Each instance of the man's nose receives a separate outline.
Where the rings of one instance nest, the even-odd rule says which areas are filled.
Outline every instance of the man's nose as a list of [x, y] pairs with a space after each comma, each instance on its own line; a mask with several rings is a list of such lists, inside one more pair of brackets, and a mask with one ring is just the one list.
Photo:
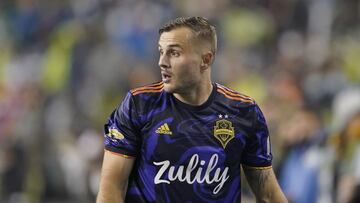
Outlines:
[[162, 54], [164, 55], [160, 55], [158, 64], [160, 68], [169, 68], [170, 66], [170, 64], [167, 56], [165, 55], [167, 54]]

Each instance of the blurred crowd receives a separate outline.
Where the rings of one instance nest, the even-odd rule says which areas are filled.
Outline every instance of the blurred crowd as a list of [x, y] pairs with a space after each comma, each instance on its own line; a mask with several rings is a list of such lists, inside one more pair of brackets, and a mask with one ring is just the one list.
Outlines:
[[[204, 16], [217, 26], [219, 48], [213, 68], [213, 80], [253, 97], [263, 110], [269, 126], [274, 157], [273, 166], [281, 186], [289, 200], [294, 203], [337, 203], [360, 202], [360, 0], [271, 0], [263, 1], [241, 0], [188, 0], [178, 1], [150, 0], [0, 0], [0, 202], [19, 203], [48, 202], [94, 202], [97, 191], [103, 152], [102, 126], [111, 112], [119, 103], [129, 89], [160, 80], [157, 48], [158, 28], [170, 19], [180, 16]], [[243, 202], [254, 202], [249, 190], [245, 185], [243, 193]]]

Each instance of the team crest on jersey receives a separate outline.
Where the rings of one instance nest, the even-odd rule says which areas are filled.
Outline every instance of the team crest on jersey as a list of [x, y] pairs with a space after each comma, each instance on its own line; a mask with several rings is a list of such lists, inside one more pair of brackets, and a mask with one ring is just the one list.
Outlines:
[[234, 138], [234, 127], [232, 127], [232, 122], [229, 121], [225, 119], [223, 119], [216, 121], [214, 128], [214, 136], [221, 144], [224, 149], [228, 143], [228, 142]]

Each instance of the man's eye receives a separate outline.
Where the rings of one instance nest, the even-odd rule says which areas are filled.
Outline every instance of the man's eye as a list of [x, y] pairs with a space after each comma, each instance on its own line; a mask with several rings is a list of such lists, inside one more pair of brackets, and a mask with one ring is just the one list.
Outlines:
[[176, 57], [180, 56], [180, 53], [176, 51], [172, 51], [171, 54], [171, 55]]

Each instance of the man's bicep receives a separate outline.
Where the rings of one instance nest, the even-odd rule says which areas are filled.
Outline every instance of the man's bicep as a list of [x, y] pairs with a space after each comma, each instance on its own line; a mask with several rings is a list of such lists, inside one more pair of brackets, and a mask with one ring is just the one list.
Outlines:
[[110, 151], [105, 150], [102, 168], [100, 184], [99, 189], [99, 193], [97, 199], [97, 203], [123, 202], [124, 202], [127, 186], [128, 179], [134, 164], [134, 158], [126, 157], [123, 156]]
[[102, 172], [101, 179], [105, 179], [111, 181], [115, 181], [119, 183], [123, 183], [124, 181], [126, 182], [129, 176], [133, 166], [135, 159], [136, 158], [120, 155], [122, 154], [117, 154], [113, 152], [106, 150], [105, 150], [102, 168]]
[[257, 202], [287, 202], [285, 197], [280, 188], [273, 170], [271, 167], [262, 167], [264, 168], [255, 167], [243, 166], [243, 170], [247, 180], [257, 200]]
[[254, 192], [255, 196], [258, 196], [258, 193], [265, 189], [266, 188], [264, 188], [269, 181], [276, 181], [274, 174], [273, 176], [273, 171], [271, 167], [268, 167], [263, 169], [246, 166], [243, 165], [243, 170], [250, 187], [251, 187], [252, 191]]

